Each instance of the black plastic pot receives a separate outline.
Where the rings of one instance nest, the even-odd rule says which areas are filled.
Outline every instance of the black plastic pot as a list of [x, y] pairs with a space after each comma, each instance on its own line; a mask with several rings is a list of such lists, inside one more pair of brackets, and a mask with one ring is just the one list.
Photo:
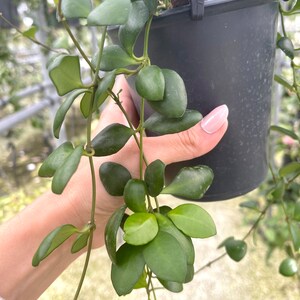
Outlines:
[[[204, 2], [204, 15], [202, 20], [190, 20], [196, 18], [201, 19], [203, 11], [200, 6], [192, 15], [190, 5], [167, 11], [164, 15], [154, 19], [149, 42], [150, 47], [149, 52], [151, 63], [161, 67], [173, 69], [181, 75], [185, 82], [189, 101], [189, 108], [196, 109], [205, 115], [218, 105], [225, 104], [229, 107], [229, 128], [221, 143], [212, 151], [205, 156], [189, 161], [173, 164], [167, 167], [167, 175], [169, 179], [175, 176], [182, 167], [202, 164], [210, 166], [214, 170], [215, 180], [204, 197], [198, 201], [223, 200], [244, 194], [256, 188], [266, 177], [268, 161], [267, 156], [267, 144], [273, 76], [277, 22], [278, 5], [277, 1], [267, 0], [209, 0]], [[142, 51], [142, 39], [137, 46], [137, 52]], [[138, 106], [138, 95], [132, 90], [133, 96]]]
[[[19, 25], [19, 21], [17, 7], [16, 3], [13, 2], [15, 1], [9, 0], [1, 0], [0, 3], [0, 11], [6, 19], [16, 26], [18, 26]], [[0, 28], [11, 28], [11, 26], [7, 24], [7, 23], [0, 19]]]

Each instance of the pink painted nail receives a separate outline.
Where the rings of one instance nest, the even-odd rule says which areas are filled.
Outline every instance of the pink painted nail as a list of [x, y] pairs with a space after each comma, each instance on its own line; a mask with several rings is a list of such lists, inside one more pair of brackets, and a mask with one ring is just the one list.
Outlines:
[[225, 105], [218, 106], [207, 115], [204, 117], [200, 123], [201, 126], [204, 131], [209, 134], [213, 134], [214, 133], [220, 129], [227, 119], [229, 111], [227, 105], [223, 104]]

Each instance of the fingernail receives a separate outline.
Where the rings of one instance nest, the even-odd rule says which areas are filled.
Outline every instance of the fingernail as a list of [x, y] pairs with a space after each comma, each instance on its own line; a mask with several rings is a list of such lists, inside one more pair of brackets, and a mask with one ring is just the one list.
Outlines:
[[207, 115], [203, 118], [200, 124], [203, 130], [207, 133], [212, 134], [219, 130], [226, 121], [228, 116], [229, 111], [227, 105], [223, 104], [225, 105], [218, 106]]

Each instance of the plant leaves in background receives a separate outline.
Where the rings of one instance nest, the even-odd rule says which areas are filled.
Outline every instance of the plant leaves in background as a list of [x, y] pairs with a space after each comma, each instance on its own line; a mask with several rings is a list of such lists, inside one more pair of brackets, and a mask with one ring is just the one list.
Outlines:
[[162, 69], [165, 81], [165, 88], [164, 97], [162, 101], [149, 101], [150, 106], [157, 112], [167, 117], [172, 118], [177, 118], [182, 117], [186, 109], [187, 105], [187, 95], [184, 82], [183, 81], [179, 74], [172, 70], [166, 69]]
[[300, 200], [299, 200], [295, 203], [294, 207], [293, 220], [298, 221], [300, 222]]
[[165, 85], [165, 81], [164, 76], [162, 71], [158, 66], [154, 65], [150, 65], [145, 67], [141, 69], [136, 77], [135, 84], [136, 90], [141, 97], [146, 99], [149, 101], [162, 101], [164, 97]]
[[33, 25], [33, 26], [30, 27], [30, 28], [23, 32], [22, 33], [23, 36], [31, 39], [35, 39], [35, 35], [38, 30], [38, 27]]
[[82, 98], [80, 102], [80, 110], [84, 118], [88, 118], [90, 112], [91, 102], [92, 101], [93, 101], [92, 97], [92, 93], [90, 92], [86, 92]]
[[74, 148], [71, 142], [65, 142], [52, 152], [48, 157], [43, 163], [40, 168], [38, 174], [41, 177], [52, 177], [55, 173], [55, 172], [64, 162], [69, 155], [73, 152]]
[[170, 218], [177, 228], [181, 230], [185, 234], [193, 238], [207, 238], [216, 235], [216, 227], [214, 222], [212, 218], [206, 210], [197, 205], [186, 203], [188, 204], [183, 204], [171, 210], [167, 215]]
[[148, 266], [161, 280], [178, 282], [182, 284], [185, 280], [187, 272], [187, 266], [186, 255], [180, 245], [175, 238], [171, 235], [165, 232], [159, 231], [155, 238], [148, 244], [144, 248], [143, 253], [145, 261]]
[[87, 231], [79, 233], [74, 242], [71, 249], [71, 253], [76, 253], [83, 249], [85, 246], [86, 248], [90, 235], [90, 231]]
[[90, 26], [100, 26], [117, 25], [121, 25], [126, 23], [130, 12], [132, 7], [131, 0], [104, 0], [101, 4], [91, 11], [87, 18], [88, 24]]
[[52, 189], [53, 193], [57, 194], [61, 194], [63, 191], [65, 187], [77, 169], [78, 166], [83, 152], [83, 146], [77, 146], [71, 154], [66, 158], [64, 162], [56, 171], [53, 177], [52, 184]]
[[279, 174], [281, 177], [285, 177], [288, 180], [296, 177], [300, 175], [300, 163], [298, 162], [293, 162], [289, 163], [280, 168], [279, 173]]
[[[109, 45], [104, 48], [103, 51], [100, 65], [100, 69], [104, 71], [112, 71], [119, 68], [123, 68], [131, 65], [140, 64], [136, 60], [128, 55], [125, 50], [123, 50], [120, 46], [116, 45]], [[96, 59], [99, 54], [100, 53], [97, 53], [92, 62], [93, 63]]]
[[131, 211], [136, 212], [145, 212], [147, 211], [146, 204], [146, 195], [145, 184], [143, 180], [137, 179], [130, 179], [127, 183], [124, 189], [124, 200], [127, 206]]
[[65, 118], [66, 114], [77, 97], [81, 94], [90, 91], [87, 89], [78, 89], [69, 94], [65, 101], [63, 102], [57, 111], [54, 119], [53, 126], [53, 132], [55, 137], [58, 138], [59, 138], [59, 134], [61, 129], [61, 127]]
[[300, 227], [298, 223], [296, 222], [291, 222], [290, 225], [290, 229], [292, 237], [292, 243], [293, 241], [294, 248], [296, 252], [299, 252], [300, 248]]
[[133, 53], [134, 46], [138, 37], [149, 17], [149, 12], [145, 4], [142, 0], [137, 1], [132, 2], [132, 8], [129, 14], [128, 20], [125, 24], [121, 25], [118, 32], [119, 40], [122, 46], [131, 57]]
[[126, 144], [129, 139], [134, 133], [134, 131], [128, 127], [121, 124], [116, 123], [106, 126], [101, 132], [96, 135], [92, 141], [92, 146], [95, 151], [95, 156], [105, 156], [113, 154], [119, 151]]
[[122, 196], [124, 192], [124, 189], [127, 183], [131, 178], [131, 175], [129, 171], [123, 166], [117, 163], [111, 162], [105, 162], [100, 166], [99, 171], [100, 178], [103, 185], [105, 189], [110, 195], [115, 196]]
[[290, 277], [296, 275], [298, 271], [298, 267], [297, 262], [295, 259], [291, 258], [285, 258], [281, 263], [279, 267], [279, 273], [284, 276], [286, 277]]
[[58, 94], [61, 96], [73, 90], [78, 89], [83, 87], [83, 84], [81, 80], [80, 65], [78, 56], [73, 56], [62, 54], [55, 57], [49, 65], [48, 67], [49, 75], [52, 81], [56, 88]]
[[163, 189], [162, 194], [171, 194], [175, 196], [183, 197], [189, 199], [200, 199], [205, 193], [210, 186], [212, 182], [213, 178], [213, 172], [209, 167], [205, 166], [197, 166], [193, 167], [188, 167], [182, 168], [170, 184]]
[[162, 190], [164, 186], [164, 184], [165, 164], [160, 160], [155, 160], [147, 166], [144, 177], [147, 189], [148, 192], [150, 196], [155, 197], [159, 195]]
[[154, 214], [148, 213], [134, 213], [127, 218], [124, 225], [124, 240], [128, 243], [132, 245], [142, 245], [146, 244], [155, 238], [157, 234], [158, 230], [158, 225]]
[[227, 239], [225, 246], [226, 251], [229, 257], [235, 261], [238, 262], [243, 259], [247, 252], [247, 245], [244, 240]]
[[108, 254], [113, 264], [117, 264], [117, 259], [116, 255], [117, 247], [117, 234], [121, 224], [123, 216], [124, 216], [126, 208], [126, 205], [124, 205], [114, 212], [107, 223], [106, 227], [105, 228], [105, 243]]
[[299, 142], [299, 136], [292, 131], [282, 127], [274, 125], [272, 125], [271, 127], [270, 125], [270, 130], [280, 133], [284, 135], [286, 135], [290, 137], [295, 140], [298, 140]]
[[168, 118], [158, 113], [153, 114], [145, 121], [144, 126], [145, 129], [160, 134], [160, 135], [176, 133], [186, 130], [192, 127], [198, 123], [202, 119], [202, 115], [198, 111], [192, 110], [187, 109], [182, 117], [176, 118]]
[[71, 0], [62, 0], [61, 3], [61, 7], [63, 15], [68, 19], [69, 18], [86, 18], [89, 14], [92, 8], [92, 5], [90, 0], [75, 0], [77, 1]]
[[254, 200], [246, 200], [248, 201], [244, 201], [239, 204], [240, 207], [245, 208], [251, 209], [256, 211], [259, 212], [260, 212], [260, 209], [258, 201]]
[[32, 263], [33, 266], [38, 266], [40, 262], [44, 259], [50, 254], [65, 241], [71, 236], [75, 233], [79, 231], [78, 230], [75, 226], [68, 224], [55, 228], [52, 232], [47, 235], [40, 245], [33, 258]]
[[145, 262], [143, 257], [142, 252], [140, 247], [136, 247], [125, 243], [121, 246], [117, 252], [117, 264], [112, 264], [111, 273], [111, 279], [115, 290], [119, 296], [125, 295], [131, 292], [141, 277], [144, 271]]

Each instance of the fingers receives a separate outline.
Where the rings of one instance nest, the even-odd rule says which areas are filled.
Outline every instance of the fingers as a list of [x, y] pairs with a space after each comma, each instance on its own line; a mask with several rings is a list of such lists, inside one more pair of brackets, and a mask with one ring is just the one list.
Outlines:
[[215, 108], [215, 109], [206, 116], [196, 125], [188, 130], [175, 134], [166, 135], [157, 137], [148, 137], [144, 139], [144, 147], [146, 156], [149, 162], [159, 159], [163, 161], [166, 164], [192, 159], [204, 155], [215, 147], [219, 142], [227, 130], [228, 124], [228, 108], [225, 104]]

